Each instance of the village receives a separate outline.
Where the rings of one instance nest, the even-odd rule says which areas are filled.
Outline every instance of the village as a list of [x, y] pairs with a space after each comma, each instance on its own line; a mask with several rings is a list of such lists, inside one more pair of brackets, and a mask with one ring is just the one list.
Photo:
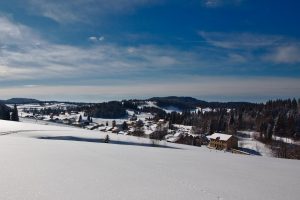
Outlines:
[[[150, 113], [136, 112], [131, 110], [127, 110], [127, 117], [120, 119], [113, 119], [93, 118], [84, 112], [65, 111], [58, 114], [42, 115], [35, 112], [43, 107], [39, 105], [21, 105], [18, 106], [20, 121], [24, 121], [28, 120], [38, 122], [42, 122], [45, 124], [53, 124], [65, 126], [74, 126], [80, 128], [91, 130], [96, 130], [110, 134], [132, 135], [133, 136], [148, 138], [155, 140], [164, 140], [171, 143], [176, 143], [197, 146], [206, 145], [208, 148], [213, 149], [227, 151], [234, 153], [249, 154], [248, 152], [239, 150], [238, 141], [238, 137], [233, 135], [218, 133], [208, 134], [197, 134], [193, 126], [190, 126], [178, 124], [174, 124], [170, 125], [168, 121], [164, 119], [155, 120], [153, 119], [154, 115]], [[67, 105], [63, 103], [58, 104], [50, 104], [46, 106], [63, 110], [72, 105]]]

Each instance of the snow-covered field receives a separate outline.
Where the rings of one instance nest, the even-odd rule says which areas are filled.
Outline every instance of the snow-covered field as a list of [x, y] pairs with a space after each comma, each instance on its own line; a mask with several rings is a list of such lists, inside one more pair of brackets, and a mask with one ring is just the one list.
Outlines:
[[215, 200], [222, 199], [238, 200], [249, 199], [298, 199], [300, 195], [300, 160], [288, 160], [264, 157], [239, 155], [212, 150], [202, 147], [197, 147], [165, 143], [161, 143], [162, 147], [153, 147], [151, 140], [129, 136], [110, 134], [111, 143], [103, 143], [103, 139], [107, 133], [64, 127], [5, 121], [0, 120], [0, 199], [26, 199], [30, 200], [51, 199], [122, 199], [135, 200], [150, 199], [160, 200], [173, 199], [177, 200], [186, 199], [211, 199]]
[[[75, 107], [77, 106], [73, 104], [61, 103], [46, 103], [42, 105], [40, 104], [34, 103], [36, 104], [19, 104], [18, 106], [18, 110], [21, 111], [25, 109], [36, 109], [38, 110], [50, 108], [55, 109], [59, 109], [57, 108], [64, 109], [70, 107]], [[14, 104], [8, 104], [6, 105], [10, 107], [13, 108]]]
[[164, 108], [165, 107], [161, 107], [157, 106], [155, 102], [153, 101], [147, 101], [146, 100], [145, 105], [138, 106], [140, 107], [138, 108], [147, 107], [153, 107], [158, 108], [163, 110], [167, 113], [175, 112], [182, 113], [182, 110], [178, 108], [173, 106], [169, 106]]
[[[144, 105], [140, 105], [139, 108], [148, 107], [153, 107], [158, 108], [163, 110], [167, 113], [178, 112], [176, 113], [181, 113], [184, 111], [174, 106], [162, 107], [157, 106], [156, 103], [157, 102], [151, 101], [145, 101], [145, 104]], [[202, 108], [198, 107], [195, 109], [193, 109], [189, 112], [194, 113], [198, 113], [199, 111], [202, 112], [202, 113], [216, 111], [211, 108], [207, 107], [208, 108]], [[230, 112], [231, 110], [232, 109], [227, 109], [227, 112]]]
[[264, 156], [273, 157], [272, 152], [272, 150], [265, 144], [255, 139], [255, 135], [256, 136], [260, 133], [253, 131], [238, 131], [238, 136], [239, 134], [238, 140], [239, 138], [238, 146], [249, 152], [249, 153]]

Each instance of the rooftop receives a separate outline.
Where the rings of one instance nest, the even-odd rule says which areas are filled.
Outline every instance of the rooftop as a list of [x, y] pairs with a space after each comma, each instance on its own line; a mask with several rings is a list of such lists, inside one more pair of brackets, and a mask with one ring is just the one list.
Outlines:
[[210, 139], [215, 139], [219, 138], [219, 140], [226, 141], [228, 140], [233, 136], [231, 135], [219, 133], [215, 133], [206, 137]]

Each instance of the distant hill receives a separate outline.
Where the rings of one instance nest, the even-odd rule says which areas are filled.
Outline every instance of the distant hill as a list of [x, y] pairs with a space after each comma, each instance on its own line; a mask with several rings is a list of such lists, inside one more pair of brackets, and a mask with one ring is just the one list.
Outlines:
[[193, 109], [197, 107], [198, 106], [202, 106], [206, 107], [208, 104], [208, 102], [207, 102], [190, 97], [182, 97], [171, 96], [167, 97], [155, 97], [148, 99], [151, 101], [155, 101], [159, 107], [167, 107], [171, 106], [176, 107], [182, 110]]
[[202, 108], [206, 107], [215, 108], [235, 108], [247, 106], [254, 106], [258, 104], [246, 102], [209, 102], [190, 97], [182, 97], [170, 96], [168, 97], [154, 97], [147, 100], [151, 101], [155, 101], [157, 104], [157, 106], [165, 108], [171, 106], [177, 107], [178, 108], [182, 110], [193, 109], [197, 107], [202, 107]]
[[[167, 96], [169, 97], [153, 97], [149, 99], [145, 100], [130, 100], [133, 101], [154, 101], [158, 107], [165, 108], [172, 106], [170, 107], [175, 107], [181, 110], [189, 110], [197, 108], [195, 107], [199, 107], [206, 108], [204, 107], [217, 108], [236, 108], [248, 106], [253, 106], [258, 105], [258, 104], [246, 102], [209, 102], [190, 97], [189, 97]], [[68, 103], [72, 104], [81, 105], [90, 104], [88, 103], [83, 103], [52, 101], [41, 101], [36, 99], [26, 98], [10, 98], [12, 99], [4, 100], [0, 100], [0, 103], [5, 104], [22, 104], [43, 103]]]
[[0, 102], [4, 104], [24, 104], [37, 103], [41, 103], [41, 101], [35, 99], [25, 98], [10, 98], [12, 99], [5, 100], [1, 100]]

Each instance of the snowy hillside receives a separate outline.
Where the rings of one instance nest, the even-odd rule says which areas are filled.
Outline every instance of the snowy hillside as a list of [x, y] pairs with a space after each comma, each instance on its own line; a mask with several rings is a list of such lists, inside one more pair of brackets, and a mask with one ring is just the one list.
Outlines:
[[238, 138], [239, 140], [238, 145], [240, 149], [248, 152], [255, 155], [258, 155], [271, 157], [273, 156], [270, 147], [267, 145], [255, 139], [255, 135], [256, 135], [260, 134], [258, 132], [250, 131], [238, 131]]
[[147, 139], [137, 138], [129, 136], [110, 134], [111, 143], [103, 143], [103, 139], [107, 133], [73, 128], [6, 121], [0, 120], [0, 186], [0, 199], [26, 199], [30, 200], [45, 199], [117, 199], [139, 200], [144, 199], [164, 200], [169, 199], [206, 199], [211, 200], [226, 199], [235, 200], [250, 199], [298, 199], [300, 195], [299, 187], [300, 183], [300, 160], [287, 160], [264, 157], [239, 155], [220, 151], [210, 150], [205, 147], [197, 147], [165, 143], [155, 143], [156, 147], [153, 147], [153, 142]]
[[[158, 108], [165, 111], [167, 113], [175, 112], [180, 113], [184, 112], [183, 111], [183, 110], [177, 107], [173, 106], [169, 105], [171, 106], [163, 107], [157, 106], [156, 102], [154, 101], [145, 101], [145, 104], [139, 106], [139, 108], [148, 107], [153, 107]], [[202, 112], [202, 113], [214, 111], [212, 109], [208, 107], [206, 108], [199, 108], [201, 107], [194, 109], [189, 110], [192, 112], [198, 112], [198, 111]], [[230, 110], [229, 108], [228, 110]]]

